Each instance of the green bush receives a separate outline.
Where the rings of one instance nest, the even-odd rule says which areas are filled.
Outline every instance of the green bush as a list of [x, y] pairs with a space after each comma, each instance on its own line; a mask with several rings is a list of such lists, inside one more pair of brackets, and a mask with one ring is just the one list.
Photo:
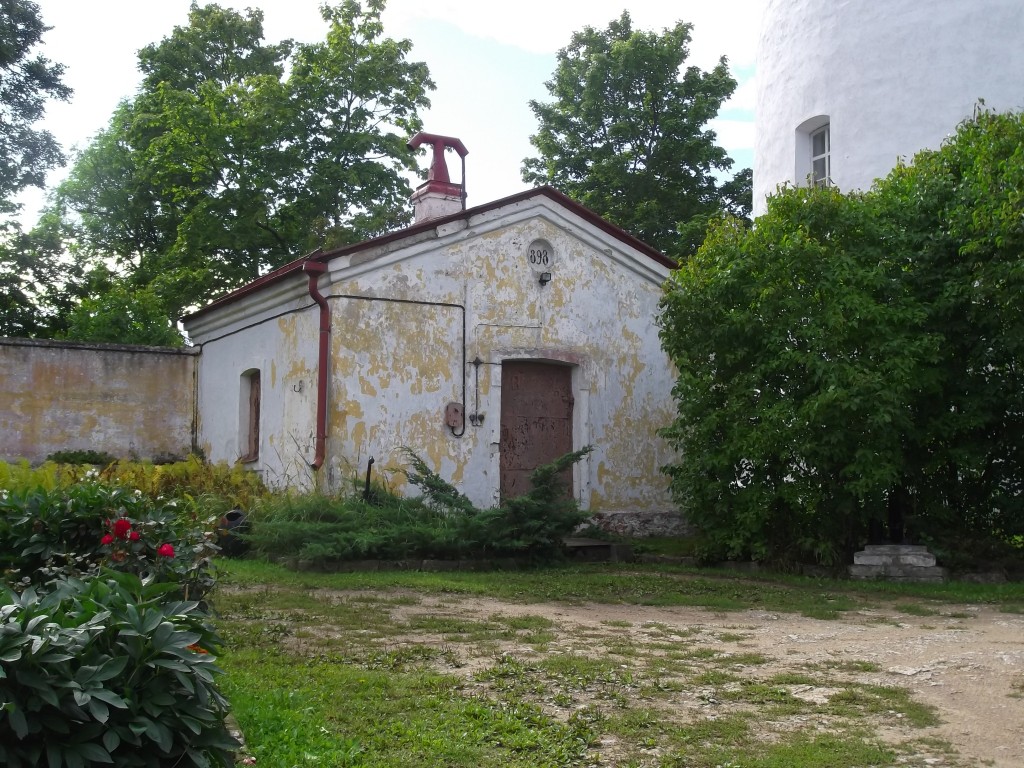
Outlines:
[[102, 764], [132, 767], [232, 765], [232, 752], [239, 746], [224, 726], [228, 705], [214, 682], [219, 671], [212, 654], [219, 642], [195, 601], [167, 601], [174, 584], [146, 583], [133, 574], [104, 571], [96, 579], [56, 581], [45, 595], [30, 587], [20, 595], [0, 586], [0, 764], [13, 768], [33, 768], [44, 765], [77, 768]]
[[258, 475], [237, 465], [209, 464], [194, 455], [182, 461], [162, 464], [137, 461], [114, 461], [99, 468], [88, 464], [48, 462], [34, 468], [26, 461], [11, 463], [0, 462], [0, 488], [10, 492], [65, 488], [87, 480], [140, 491], [150, 497], [174, 497], [189, 505], [198, 505], [221, 512], [237, 507], [247, 509], [255, 500], [269, 493]]
[[216, 549], [212, 542], [215, 518], [196, 519], [195, 510], [183, 512], [178, 502], [151, 498], [140, 492], [89, 481], [64, 488], [42, 489], [26, 492], [0, 492], [0, 564], [8, 581], [41, 584], [60, 576], [81, 576], [94, 572], [102, 565], [160, 582], [175, 582], [183, 599], [200, 599], [215, 585], [210, 558]]
[[250, 516], [251, 530], [245, 537], [256, 554], [293, 557], [314, 561], [429, 558], [446, 559], [516, 556], [552, 557], [561, 550], [561, 539], [574, 530], [587, 518], [564, 488], [564, 472], [590, 451], [589, 447], [564, 456], [532, 473], [533, 490], [492, 509], [478, 510], [462, 493], [435, 473], [416, 454], [408, 452], [407, 478], [424, 492], [420, 498], [403, 498], [378, 490], [369, 502], [357, 497], [334, 498], [322, 495], [281, 495], [268, 498], [255, 506]]
[[311, 561], [368, 559], [453, 558], [480, 553], [469, 516], [449, 516], [425, 506], [422, 501], [389, 499], [385, 502], [371, 503], [352, 498], [337, 498], [314, 494], [310, 495], [283, 495], [268, 500], [254, 510], [250, 534], [243, 535], [256, 554], [292, 556]]
[[993, 114], [982, 108], [937, 150], [925, 150], [862, 193], [841, 194], [834, 188], [784, 189], [772, 196], [753, 230], [734, 220], [713, 225], [700, 251], [670, 275], [661, 305], [661, 341], [679, 374], [673, 391], [678, 415], [662, 434], [679, 455], [666, 469], [674, 499], [703, 537], [702, 557], [745, 558], [784, 565], [815, 561], [827, 565], [845, 564], [866, 543], [884, 540], [923, 542], [956, 554], [967, 544], [981, 552], [1024, 535], [1024, 259], [1024, 232], [1020, 215], [1024, 198], [1024, 113]]
[[152, 497], [172, 497], [187, 501], [203, 499], [207, 506], [218, 504], [220, 513], [232, 508], [248, 509], [256, 499], [266, 496], [268, 492], [259, 475], [238, 465], [230, 465], [223, 463], [211, 464], [194, 455], [183, 461], [163, 464], [156, 464], [148, 462], [119, 462], [100, 471], [99, 478], [105, 482], [137, 489]]
[[117, 461], [116, 457], [106, 452], [91, 450], [67, 450], [51, 453], [46, 460], [60, 464], [75, 464], [101, 466], [106, 466]]

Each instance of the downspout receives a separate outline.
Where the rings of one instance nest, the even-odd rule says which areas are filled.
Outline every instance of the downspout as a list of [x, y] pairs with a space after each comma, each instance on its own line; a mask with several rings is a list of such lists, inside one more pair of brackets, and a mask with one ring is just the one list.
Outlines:
[[315, 455], [310, 467], [318, 471], [324, 463], [326, 451], [327, 425], [327, 405], [329, 370], [330, 310], [326, 299], [318, 290], [318, 278], [328, 270], [327, 266], [320, 262], [306, 260], [301, 269], [309, 278], [308, 287], [309, 295], [319, 307], [319, 333], [315, 443]]

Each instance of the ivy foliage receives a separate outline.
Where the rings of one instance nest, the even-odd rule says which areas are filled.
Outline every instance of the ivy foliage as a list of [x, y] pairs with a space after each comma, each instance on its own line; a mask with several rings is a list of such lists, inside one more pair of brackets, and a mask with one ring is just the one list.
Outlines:
[[980, 554], [1024, 534], [1024, 197], [1024, 115], [980, 112], [938, 150], [923, 152], [865, 193], [844, 195], [833, 189], [785, 189], [772, 198], [752, 232], [732, 219], [718, 222], [697, 254], [672, 274], [662, 303], [661, 338], [679, 373], [674, 392], [679, 415], [663, 434], [680, 450], [681, 460], [666, 468], [676, 500], [705, 536], [706, 556], [839, 563], [886, 528], [890, 540], [912, 539], [932, 545], [941, 556], [974, 547]]

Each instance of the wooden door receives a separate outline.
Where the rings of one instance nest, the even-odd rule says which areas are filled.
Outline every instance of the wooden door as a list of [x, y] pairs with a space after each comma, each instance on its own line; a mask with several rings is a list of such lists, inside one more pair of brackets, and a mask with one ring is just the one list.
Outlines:
[[[510, 498], [524, 494], [531, 488], [529, 475], [538, 466], [548, 463], [573, 449], [573, 400], [571, 380], [572, 369], [568, 366], [526, 361], [507, 361], [502, 364], [500, 458], [500, 492], [502, 498]], [[568, 481], [571, 487], [571, 469]]]

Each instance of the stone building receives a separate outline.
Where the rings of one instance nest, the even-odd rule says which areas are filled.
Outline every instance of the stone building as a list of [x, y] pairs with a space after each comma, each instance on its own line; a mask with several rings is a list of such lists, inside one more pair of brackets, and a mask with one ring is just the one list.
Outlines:
[[450, 182], [443, 150], [466, 151], [456, 139], [423, 134], [413, 141], [435, 144], [429, 179], [414, 193], [415, 225], [353, 246], [313, 253], [276, 270], [184, 318], [184, 326], [199, 350], [196, 395], [197, 442], [211, 461], [243, 462], [273, 485], [338, 489], [363, 478], [369, 464], [401, 490], [405, 448], [414, 452], [482, 507], [523, 491], [532, 468], [588, 444], [594, 451], [573, 469], [573, 493], [582, 505], [622, 531], [642, 523], [649, 532], [677, 520], [660, 468], [672, 454], [655, 432], [672, 421], [674, 371], [659, 342], [656, 319], [663, 284], [673, 264], [664, 256], [552, 189], [540, 188], [465, 210], [461, 186]]

